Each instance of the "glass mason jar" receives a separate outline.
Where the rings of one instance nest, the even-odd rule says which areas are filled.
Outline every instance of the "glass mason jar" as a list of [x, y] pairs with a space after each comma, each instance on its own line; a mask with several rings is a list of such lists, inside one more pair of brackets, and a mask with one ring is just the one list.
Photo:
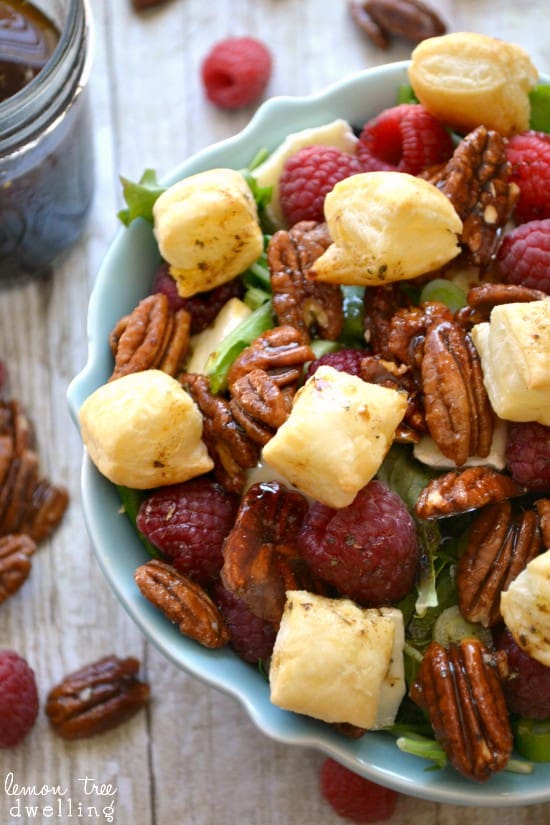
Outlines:
[[87, 86], [91, 60], [91, 20], [87, 0], [32, 0], [32, 6], [47, 17], [59, 31], [59, 39], [52, 54], [38, 74], [20, 90], [0, 103], [0, 283], [16, 282], [25, 276], [41, 276], [50, 273], [53, 260], [77, 239], [83, 228], [92, 197], [94, 176], [92, 131]]

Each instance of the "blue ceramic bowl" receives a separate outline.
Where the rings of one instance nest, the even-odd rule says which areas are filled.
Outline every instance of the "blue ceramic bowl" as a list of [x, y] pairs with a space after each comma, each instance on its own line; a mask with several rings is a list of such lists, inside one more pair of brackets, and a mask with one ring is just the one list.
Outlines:
[[[503, 772], [481, 786], [465, 780], [452, 769], [428, 770], [425, 760], [400, 752], [391, 736], [380, 733], [368, 733], [358, 740], [345, 739], [327, 725], [279, 709], [270, 703], [267, 683], [257, 670], [238, 659], [229, 648], [211, 651], [182, 636], [177, 629], [141, 595], [133, 580], [134, 569], [149, 558], [129, 522], [120, 512], [120, 502], [115, 487], [100, 475], [84, 452], [82, 472], [82, 506], [95, 554], [106, 578], [128, 613], [151, 641], [177, 666], [239, 700], [259, 729], [271, 738], [285, 743], [316, 748], [364, 776], [409, 795], [445, 803], [499, 807], [550, 801], [550, 765], [538, 764], [530, 776]], [[401, 62], [363, 71], [338, 83], [316, 96], [300, 98], [275, 97], [262, 105], [245, 129], [238, 135], [201, 151], [178, 167], [164, 183], [169, 184], [191, 174], [216, 166], [244, 168], [261, 147], [275, 148], [288, 133], [343, 117], [358, 126], [384, 108], [395, 104], [398, 85], [407, 82], [407, 63]], [[130, 311], [150, 291], [152, 275], [160, 258], [149, 223], [139, 220], [119, 233], [103, 262], [90, 299], [88, 321], [89, 356], [87, 364], [68, 388], [68, 401], [74, 419], [85, 398], [108, 379], [113, 366], [107, 337], [119, 318]]]

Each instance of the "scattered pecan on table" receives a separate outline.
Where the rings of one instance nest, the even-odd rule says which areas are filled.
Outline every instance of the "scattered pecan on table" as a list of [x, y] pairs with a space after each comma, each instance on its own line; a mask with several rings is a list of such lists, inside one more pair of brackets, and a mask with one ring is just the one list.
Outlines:
[[8, 534], [0, 538], [0, 604], [16, 592], [23, 584], [29, 576], [31, 569], [31, 557], [36, 549], [36, 544], [30, 537], [24, 534]]
[[170, 621], [178, 626], [181, 633], [211, 649], [222, 647], [229, 642], [229, 632], [219, 610], [201, 586], [179, 572], [169, 563], [155, 559], [147, 562], [137, 568], [134, 574], [135, 581], [143, 595], [168, 617]]
[[494, 773], [504, 769], [511, 755], [513, 739], [501, 682], [506, 670], [505, 654], [493, 654], [477, 639], [470, 638], [449, 645], [448, 650], [435, 641], [430, 644], [421, 663], [416, 681], [411, 688], [411, 698], [428, 713], [436, 739], [442, 746], [454, 768], [465, 776], [478, 782], [486, 782]]
[[138, 678], [140, 663], [136, 658], [130, 657], [123, 659], [110, 655], [87, 665], [68, 675], [57, 685], [50, 690], [46, 702], [45, 712], [54, 731], [63, 738], [70, 740], [85, 738], [101, 733], [116, 727], [133, 716], [149, 702], [149, 685]]
[[354, 0], [350, 0], [349, 7], [352, 18], [367, 35], [377, 47], [385, 50], [390, 47], [391, 35], [399, 36], [417, 43], [424, 39], [444, 34], [447, 30], [444, 22], [434, 9], [419, 0]]

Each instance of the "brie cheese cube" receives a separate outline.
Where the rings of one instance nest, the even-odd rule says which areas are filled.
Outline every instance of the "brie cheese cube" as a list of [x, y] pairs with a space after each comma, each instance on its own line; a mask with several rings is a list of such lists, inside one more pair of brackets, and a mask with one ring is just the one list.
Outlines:
[[113, 483], [136, 489], [147, 489], [182, 482], [212, 470], [213, 464], [202, 438], [203, 417], [189, 394], [185, 392], [177, 380], [160, 370], [146, 370], [127, 375], [101, 386], [85, 400], [79, 412], [82, 439], [92, 461], [101, 473]]
[[485, 386], [493, 409], [500, 418], [512, 421], [535, 421], [550, 427], [550, 299], [524, 303], [514, 303], [497, 306], [491, 312], [490, 321], [473, 326], [471, 335], [481, 360]]
[[525, 568], [512, 582], [506, 591], [501, 594], [501, 611], [504, 621], [520, 647], [531, 657], [547, 667], [550, 667], [550, 548], [530, 561]]
[[401, 612], [394, 608], [365, 609], [348, 599], [332, 599], [301, 591], [288, 591], [286, 604], [272, 655], [269, 678], [272, 703], [284, 709], [303, 714], [331, 723], [347, 723], [367, 729], [376, 729], [392, 724], [405, 692], [403, 661], [403, 622]]
[[190, 338], [190, 353], [184, 369], [190, 373], [205, 374], [210, 356], [214, 354], [224, 339], [251, 314], [250, 308], [242, 301], [235, 297], [226, 302], [212, 323], [205, 329]]
[[407, 405], [407, 396], [398, 391], [369, 383], [328, 366], [321, 366], [296, 394], [290, 416], [263, 449], [263, 460], [305, 494], [333, 508], [341, 508], [351, 504], [356, 495], [376, 474], [392, 442], [396, 428], [404, 416]]

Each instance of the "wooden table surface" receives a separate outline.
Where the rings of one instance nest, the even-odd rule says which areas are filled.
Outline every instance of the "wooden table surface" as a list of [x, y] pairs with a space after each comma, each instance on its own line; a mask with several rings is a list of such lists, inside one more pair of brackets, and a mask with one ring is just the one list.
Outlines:
[[[88, 741], [67, 744], [51, 734], [42, 710], [35, 728], [19, 748], [0, 752], [0, 825], [115, 821], [119, 825], [311, 825], [333, 825], [341, 821], [319, 797], [317, 776], [323, 756], [313, 751], [284, 747], [260, 735], [238, 703], [174, 668], [142, 637], [104, 582], [92, 553], [79, 502], [81, 443], [68, 414], [65, 398], [67, 384], [86, 361], [86, 316], [88, 297], [101, 261], [117, 228], [116, 213], [121, 204], [119, 173], [136, 179], [147, 166], [163, 173], [201, 147], [237, 132], [248, 121], [253, 109], [228, 114], [206, 103], [199, 79], [199, 63], [211, 44], [227, 35], [252, 34], [270, 43], [276, 62], [267, 94], [303, 94], [320, 89], [328, 83], [364, 67], [408, 57], [411, 48], [402, 40], [385, 53], [375, 48], [352, 23], [344, 0], [174, 0], [146, 13], [135, 13], [129, 0], [91, 0], [95, 22], [95, 59], [91, 83], [96, 149], [96, 196], [85, 234], [48, 280], [0, 292], [0, 358], [8, 365], [10, 397], [21, 399], [35, 423], [42, 466], [51, 479], [68, 485], [72, 502], [60, 529], [38, 551], [30, 578], [19, 593], [0, 607], [0, 648], [12, 647], [28, 658], [37, 673], [41, 700], [61, 675], [109, 652], [139, 657], [152, 690], [151, 708], [115, 731]], [[511, 40], [526, 48], [541, 71], [550, 71], [550, 27], [547, 0], [460, 0], [433, 4], [449, 14], [452, 29], [478, 31]], [[550, 822], [550, 804], [495, 810], [446, 806], [403, 797], [391, 822], [395, 825], [419, 821], [428, 824], [540, 825]], [[19, 786], [61, 786], [74, 807], [59, 815], [41, 807], [57, 802], [52, 795], [27, 799], [41, 808], [19, 815], [4, 780], [11, 773]], [[111, 796], [99, 797], [90, 780], [115, 787], [113, 819], [109, 821]]]

